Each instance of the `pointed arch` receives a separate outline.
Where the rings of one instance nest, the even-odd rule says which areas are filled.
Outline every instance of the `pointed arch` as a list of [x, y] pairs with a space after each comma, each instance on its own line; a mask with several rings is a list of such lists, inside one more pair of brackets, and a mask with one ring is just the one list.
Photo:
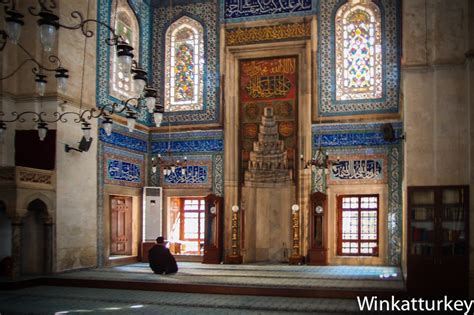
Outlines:
[[[54, 208], [55, 210], [54, 204], [48, 196], [40, 192], [37, 192], [27, 196], [22, 202], [23, 209], [27, 210], [27, 211], [32, 209], [41, 212], [42, 217], [45, 222], [51, 222], [53, 219]], [[25, 213], [20, 216], [24, 217], [28, 213]]]
[[187, 16], [183, 16], [169, 26], [166, 33], [165, 76], [165, 110], [169, 112], [199, 110], [203, 110], [203, 84], [204, 66], [205, 62], [204, 57], [204, 31], [202, 25], [197, 21]]
[[[134, 48], [133, 52], [135, 56], [134, 59], [139, 61], [140, 43], [140, 29], [138, 20], [133, 10], [130, 6], [127, 0], [112, 0], [111, 23], [118, 34], [121, 35], [124, 40]], [[124, 73], [118, 66], [116, 51], [116, 47], [114, 46], [110, 48], [110, 69], [109, 92], [110, 95], [116, 98], [126, 98], [137, 97], [134, 92], [134, 86], [131, 73]]]
[[336, 101], [370, 99], [378, 99], [383, 97], [383, 74], [382, 67], [383, 63], [381, 14], [378, 6], [370, 0], [349, 0], [336, 11], [335, 18], [335, 67]]

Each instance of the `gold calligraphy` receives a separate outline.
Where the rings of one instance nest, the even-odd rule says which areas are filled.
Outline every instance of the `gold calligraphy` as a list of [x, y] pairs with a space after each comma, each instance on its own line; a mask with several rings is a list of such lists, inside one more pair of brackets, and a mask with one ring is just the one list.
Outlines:
[[280, 59], [277, 59], [270, 62], [264, 60], [258, 61], [252, 61], [243, 63], [242, 68], [244, 74], [251, 77], [258, 76], [262, 76], [274, 74], [291, 74], [295, 73], [296, 69], [296, 60], [293, 58], [284, 58]]
[[273, 76], [260, 76], [252, 77], [245, 88], [247, 92], [251, 97], [256, 98], [264, 98], [281, 97], [287, 95], [291, 88], [291, 82], [287, 78], [282, 75], [277, 75]]
[[270, 73], [273, 74], [291, 74], [295, 73], [295, 59], [279, 59], [272, 63], [271, 66]]
[[244, 28], [239, 28], [226, 30], [226, 43], [228, 46], [245, 44], [268, 41], [291, 39], [299, 39], [309, 37], [311, 29], [310, 23], [292, 23], [290, 24], [282, 24], [271, 26]]

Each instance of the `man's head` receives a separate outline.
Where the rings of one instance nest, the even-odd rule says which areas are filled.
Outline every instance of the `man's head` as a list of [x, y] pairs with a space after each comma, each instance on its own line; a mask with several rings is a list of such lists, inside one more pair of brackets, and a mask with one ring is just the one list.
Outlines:
[[160, 236], [156, 238], [156, 243], [160, 245], [164, 245], [165, 243], [164, 238], [161, 236]]

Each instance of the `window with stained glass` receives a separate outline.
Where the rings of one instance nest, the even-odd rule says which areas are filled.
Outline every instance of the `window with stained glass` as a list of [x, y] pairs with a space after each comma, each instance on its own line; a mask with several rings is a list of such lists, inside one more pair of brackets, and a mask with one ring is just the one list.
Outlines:
[[371, 99], [381, 98], [383, 94], [382, 75], [382, 45], [381, 18], [380, 11], [377, 5], [370, 0], [350, 0], [338, 9], [335, 18], [335, 45], [336, 61], [335, 65], [336, 87], [336, 100], [348, 100]]
[[[129, 44], [134, 48], [133, 52], [135, 56], [134, 59], [138, 61], [139, 43], [139, 29], [137, 20], [133, 12], [125, 0], [116, 0], [118, 2], [116, 7], [114, 1], [112, 8], [116, 8], [117, 13], [112, 12], [112, 17], [115, 18], [115, 29], [118, 35], [119, 35]], [[118, 65], [115, 46], [110, 48], [111, 67], [110, 72], [110, 94], [117, 98], [125, 98], [138, 97], [134, 93], [132, 75], [131, 73], [125, 73]]]
[[166, 58], [165, 67], [166, 71], [165, 82], [165, 110], [170, 112], [179, 111], [203, 110], [203, 86], [204, 52], [203, 29], [200, 23], [188, 17], [182, 17], [171, 25], [167, 31], [166, 38]]
[[369, 256], [378, 256], [378, 214], [379, 210], [378, 199], [378, 195], [360, 195], [358, 196], [340, 196], [338, 200], [339, 204], [339, 230], [338, 255], [344, 255]]

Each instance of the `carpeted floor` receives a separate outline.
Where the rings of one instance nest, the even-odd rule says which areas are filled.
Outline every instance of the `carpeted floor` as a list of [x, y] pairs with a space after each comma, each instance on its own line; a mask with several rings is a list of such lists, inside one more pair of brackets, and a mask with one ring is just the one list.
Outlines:
[[348, 288], [352, 290], [404, 290], [404, 285], [399, 268], [388, 266], [381, 267], [377, 266], [308, 266], [272, 265], [206, 265], [198, 263], [179, 262], [179, 273], [172, 275], [154, 275], [146, 263], [138, 263], [129, 265], [69, 272], [54, 276], [55, 278], [70, 279], [106, 280], [123, 281], [168, 283], [175, 284], [226, 285], [252, 287], [323, 289], [333, 288], [340, 289]]
[[200, 314], [208, 315], [219, 314], [339, 314], [352, 314], [358, 311], [358, 305], [356, 299], [321, 299], [278, 297], [262, 297], [258, 296], [182, 293], [143, 291], [85, 288], [41, 286], [12, 291], [0, 291], [0, 314], [77, 314], [81, 313], [98, 314]]

